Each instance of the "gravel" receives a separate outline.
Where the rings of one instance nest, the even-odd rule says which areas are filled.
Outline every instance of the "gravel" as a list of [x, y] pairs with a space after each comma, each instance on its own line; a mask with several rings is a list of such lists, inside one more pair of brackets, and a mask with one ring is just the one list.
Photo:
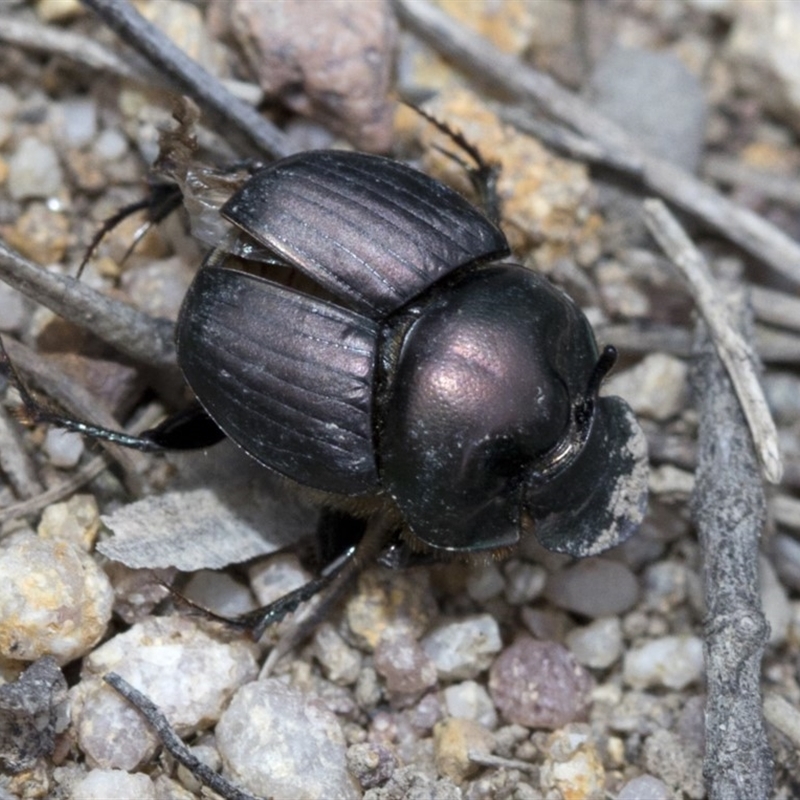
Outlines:
[[[184, 590], [194, 601], [234, 615], [274, 600], [320, 572], [300, 540], [315, 529], [316, 512], [278, 479], [260, 484], [258, 473], [211, 450], [181, 460], [141, 459], [143, 497], [134, 505], [113, 470], [15, 521], [2, 516], [5, 507], [50, 492], [76, 477], [99, 450], [74, 435], [16, 426], [13, 395], [1, 398], [17, 441], [0, 467], [0, 706], [15, 725], [28, 669], [49, 678], [23, 715], [25, 736], [0, 750], [0, 797], [191, 799], [208, 790], [163, 752], [144, 721], [101, 680], [113, 668], [149, 695], [201, 760], [260, 797], [359, 798], [366, 800], [553, 800], [705, 798], [702, 765], [704, 703], [702, 561], [689, 521], [696, 420], [687, 394], [687, 346], [693, 301], [637, 227], [640, 198], [627, 191], [615, 201], [593, 171], [500, 122], [477, 95], [453, 87], [454, 72], [406, 34], [395, 40], [388, 3], [370, 0], [369, 32], [352, 25], [346, 49], [299, 79], [292, 69], [331, 56], [330, 24], [301, 14], [289, 34], [325, 46], [310, 55], [282, 50], [284, 37], [268, 26], [245, 59], [231, 42], [248, 40], [246, 14], [230, 39], [220, 35], [228, 3], [143, 3], [140, 7], [163, 22], [188, 50], [225, 76], [254, 81], [264, 69], [281, 81], [284, 102], [304, 113], [322, 108], [335, 132], [312, 118], [285, 126], [294, 143], [338, 144], [337, 133], [381, 150], [389, 143], [435, 172], [463, 180], [463, 170], [432, 145], [436, 130], [404, 110], [395, 114], [381, 87], [391, 64], [390, 43], [400, 48], [399, 83], [408, 98], [438, 95], [437, 113], [502, 167], [503, 223], [518, 259], [552, 276], [586, 307], [603, 343], [627, 333], [619, 366], [602, 391], [622, 394], [647, 421], [654, 470], [649, 517], [639, 534], [616, 552], [580, 562], [542, 551], [530, 536], [509, 557], [404, 570], [367, 569], [312, 635], [258, 679], [267, 647], [297, 621], [292, 615], [259, 645], [173, 609], [165, 586], [184, 568]], [[758, 11], [732, 0], [610, 4], [600, 22], [591, 3], [582, 29], [575, 17], [581, 3], [525, 3], [512, 15], [504, 3], [475, 23], [485, 36], [575, 86], [591, 84], [605, 110], [667, 157], [701, 173], [710, 154], [758, 172], [761, 183], [731, 182], [731, 195], [798, 239], [797, 201], [776, 198], [773, 184], [798, 182], [798, 15], [780, 0], [763, 0]], [[28, 52], [5, 40], [0, 50], [0, 237], [43, 268], [72, 275], [100, 220], [144, 194], [146, 163], [156, 155], [156, 127], [169, 124], [171, 109], [140, 85], [87, 69], [66, 56]], [[800, 449], [796, 346], [787, 346], [781, 362], [766, 361], [764, 380], [788, 466], [761, 561], [761, 596], [772, 633], [762, 678], [765, 695], [784, 704], [787, 719], [797, 717], [800, 565], [796, 511]], [[103, 242], [82, 280], [153, 314], [174, 319], [203, 254], [176, 214], [121, 262], [142, 217], [130, 219]], [[64, 361], [64, 372], [122, 415], [148, 410], [147, 376], [0, 282], [0, 330], [49, 354], [79, 351], [91, 368]], [[8, 19], [52, 20], [49, 30], [111, 42], [77, 0], [10, 4]], [[136, 567], [154, 536], [165, 565], [157, 570], [125, 566], [104, 521], [129, 529], [124, 556]], [[241, 155], [231, 144], [201, 128], [201, 156], [224, 166]], [[794, 756], [783, 747], [775, 797], [793, 797]], [[180, 387], [162, 376], [151, 384], [163, 408], [181, 405]], [[796, 332], [758, 319], [758, 345]], [[723, 239], [693, 230], [707, 254], [732, 254]], [[747, 277], [774, 291], [787, 289], [748, 262]], [[249, 545], [227, 549], [245, 511]], [[482, 767], [468, 757], [472, 751], [509, 762]], [[210, 506], [186, 488], [198, 463], [194, 488], [216, 498]], [[454, 4], [449, 13], [475, 16], [481, 4]], [[364, 91], [355, 97], [336, 83], [344, 74]], [[225, 572], [200, 569], [241, 560]], [[23, 754], [25, 769], [10, 767]]]
[[216, 728], [216, 739], [226, 773], [253, 794], [278, 800], [313, 800], [324, 797], [334, 800], [356, 800], [359, 796], [358, 788], [347, 770], [346, 747], [340, 724], [336, 716], [317, 698], [286, 687], [282, 682], [272, 679], [250, 683], [240, 689], [234, 696]]
[[554, 642], [542, 642], [523, 635], [501, 653], [492, 666], [489, 679], [489, 691], [494, 702], [504, 720], [534, 728], [554, 729], [585, 717], [588, 711], [593, 680], [590, 674], [578, 664], [566, 648]]

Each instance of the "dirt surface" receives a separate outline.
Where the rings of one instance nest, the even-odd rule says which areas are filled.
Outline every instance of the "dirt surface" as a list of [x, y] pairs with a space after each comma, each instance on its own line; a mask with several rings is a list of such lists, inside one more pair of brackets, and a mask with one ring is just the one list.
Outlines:
[[[257, 644], [172, 602], [163, 584], [174, 582], [189, 599], [229, 617], [273, 601], [321, 571], [312, 548], [320, 505], [227, 444], [179, 457], [145, 454], [19, 423], [19, 393], [0, 380], [0, 798], [205, 797], [201, 768], [179, 765], [147, 723], [101, 679], [112, 670], [152, 699], [196, 759], [247, 794], [216, 784], [221, 796], [561, 800], [796, 797], [800, 791], [800, 298], [800, 66], [800, 10], [783, 0], [572, 0], [284, 2], [142, 0], [139, 10], [271, 126], [247, 128], [246, 113], [176, 79], [169, 59], [154, 67], [76, 0], [5, 1], [0, 18], [0, 333], [21, 378], [54, 408], [114, 429], [142, 430], [191, 400], [175, 362], [171, 325], [207, 249], [225, 233], [216, 210], [254, 165], [299, 150], [345, 146], [401, 158], [482, 203], [462, 163], [471, 159], [455, 139], [398, 99], [421, 106], [496, 164], [500, 219], [516, 261], [546, 276], [584, 308], [600, 345], [615, 344], [621, 356], [603, 392], [625, 398], [641, 421], [651, 454], [647, 518], [632, 539], [602, 555], [578, 561], [543, 550], [532, 536], [504, 559], [363, 571], [313, 634], [284, 654], [298, 614], [269, 629]], [[168, 174], [182, 183], [185, 203], [146, 230], [142, 211], [124, 219], [99, 242], [77, 285], [73, 278], [103, 219], [152, 195], [160, 130], [175, 127], [183, 93], [199, 105], [195, 150], [173, 138]], [[660, 198], [676, 214], [689, 239], [676, 232], [647, 198]]]

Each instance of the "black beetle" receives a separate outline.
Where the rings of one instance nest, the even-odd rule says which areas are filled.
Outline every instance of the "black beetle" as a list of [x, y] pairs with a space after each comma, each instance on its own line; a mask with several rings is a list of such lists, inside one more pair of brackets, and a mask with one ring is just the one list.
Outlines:
[[[236, 227], [236, 239], [212, 250], [185, 297], [177, 326], [178, 363], [203, 409], [169, 421], [136, 439], [75, 422], [70, 427], [144, 449], [203, 446], [226, 435], [262, 464], [302, 485], [332, 495], [390, 497], [411, 549], [453, 554], [495, 551], [515, 545], [528, 528], [547, 549], [580, 557], [598, 553], [626, 539], [642, 521], [647, 495], [647, 458], [644, 437], [629, 406], [617, 397], [597, 397], [601, 381], [616, 359], [613, 347], [599, 353], [588, 319], [567, 295], [527, 268], [498, 262], [509, 254], [508, 242], [499, 228], [455, 191], [402, 163], [381, 157], [342, 151], [311, 151], [277, 161], [255, 173], [224, 205], [220, 213]], [[224, 265], [234, 249], [297, 268], [333, 297], [332, 302]]]
[[397, 161], [353, 152], [315, 151], [283, 159], [259, 171], [223, 206], [221, 214], [249, 237], [330, 291], [342, 304], [323, 301], [243, 272], [222, 268], [218, 252], [199, 273], [184, 302], [177, 328], [178, 359], [188, 382], [213, 421], [256, 460], [305, 486], [347, 496], [385, 492], [395, 501], [414, 540], [431, 549], [467, 554], [514, 545], [530, 516], [536, 536], [547, 548], [580, 556], [594, 554], [626, 538], [641, 521], [646, 497], [646, 455], [643, 437], [629, 407], [619, 398], [596, 398], [601, 380], [614, 361], [610, 351], [599, 357], [590, 323], [571, 299], [529, 269], [493, 263], [510, 252], [502, 231], [452, 189]]

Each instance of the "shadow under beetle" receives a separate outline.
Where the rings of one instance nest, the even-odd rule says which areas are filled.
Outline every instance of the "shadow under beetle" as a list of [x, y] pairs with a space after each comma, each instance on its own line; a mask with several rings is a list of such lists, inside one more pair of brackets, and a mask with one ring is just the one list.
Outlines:
[[[461, 556], [510, 548], [529, 530], [548, 549], [576, 556], [594, 555], [625, 540], [641, 523], [647, 500], [647, 452], [643, 434], [629, 406], [618, 397], [598, 397], [599, 386], [617, 356], [612, 346], [599, 353], [588, 319], [568, 296], [528, 269], [498, 261], [509, 255], [508, 241], [497, 226], [452, 189], [401, 163], [382, 157], [342, 151], [311, 151], [280, 160], [256, 172], [223, 206], [220, 214], [236, 227], [236, 240], [212, 249], [187, 293], [176, 327], [178, 362], [200, 404], [137, 438], [41, 412], [31, 416], [144, 450], [205, 446], [227, 436], [260, 463], [302, 485], [335, 496], [384, 498], [387, 510], [367, 529], [366, 540], [341, 561], [354, 564], [387, 548], [400, 528], [405, 550]], [[233, 250], [291, 266], [313, 280], [335, 299], [328, 301], [226, 266]], [[331, 581], [341, 566], [246, 620], [256, 635]], [[21, 387], [28, 411], [36, 404]]]

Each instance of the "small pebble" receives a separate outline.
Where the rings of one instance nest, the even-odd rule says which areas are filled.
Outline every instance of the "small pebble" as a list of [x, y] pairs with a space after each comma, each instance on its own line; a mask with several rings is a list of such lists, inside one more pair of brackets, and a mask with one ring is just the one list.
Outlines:
[[196, 272], [181, 257], [174, 257], [149, 259], [147, 263], [124, 273], [121, 282], [122, 286], [129, 295], [132, 303], [141, 310], [153, 316], [176, 320], [182, 303]]
[[615, 687], [619, 695], [616, 702], [611, 703], [611, 715], [609, 721], [610, 727], [615, 731], [628, 734], [633, 733], [643, 736], [651, 734], [657, 730], [671, 726], [673, 722], [672, 714], [665, 705], [662, 699], [653, 694], [639, 691], [622, 691], [619, 687]]
[[259, 561], [248, 569], [248, 577], [253, 591], [260, 605], [265, 606], [275, 601], [308, 582], [312, 577], [310, 573], [302, 567], [296, 555], [287, 553], [281, 553]]
[[662, 353], [656, 353], [647, 356], [635, 366], [611, 377], [605, 388], [605, 393], [623, 396], [631, 405], [636, 413], [656, 420], [666, 420], [679, 414], [687, 406], [688, 366], [684, 361]]
[[659, 779], [649, 775], [642, 775], [631, 780], [620, 790], [616, 800], [673, 800], [673, 794], [665, 783]]
[[375, 668], [366, 665], [361, 671], [356, 682], [354, 690], [354, 695], [358, 707], [365, 711], [370, 712], [377, 706], [381, 699], [381, 688]]
[[54, 127], [57, 131], [63, 145], [72, 148], [82, 148], [94, 140], [97, 134], [97, 106], [93, 99], [86, 97], [69, 98], [58, 105], [54, 113]]
[[43, 202], [34, 202], [15, 220], [14, 227], [5, 229], [5, 237], [9, 244], [17, 249], [23, 255], [41, 265], [49, 265], [62, 261], [69, 241], [69, 222], [65, 214], [49, 208]]
[[459, 783], [481, 769], [470, 757], [471, 752], [487, 755], [491, 752], [493, 745], [493, 736], [489, 731], [474, 720], [458, 718], [450, 718], [436, 724], [434, 728], [434, 746], [436, 767], [439, 774]]
[[381, 568], [367, 569], [359, 576], [357, 592], [348, 600], [345, 611], [345, 618], [350, 632], [359, 648], [369, 651], [373, 651], [385, 630], [406, 626], [414, 638], [420, 637], [430, 624], [431, 610], [437, 606], [430, 591], [428, 572], [417, 570], [402, 572]]
[[426, 773], [416, 764], [410, 764], [396, 769], [385, 786], [375, 789], [368, 790], [364, 795], [363, 800], [465, 800], [461, 789], [447, 779], [436, 780], [436, 778]]
[[348, 770], [358, 781], [362, 788], [367, 789], [384, 784], [398, 766], [398, 758], [392, 749], [384, 744], [363, 742], [349, 747], [346, 754]]
[[540, 781], [543, 788], [558, 790], [563, 800], [603, 800], [605, 796], [605, 770], [600, 757], [594, 745], [589, 738], [590, 728], [582, 725], [571, 725], [552, 734], [547, 741], [547, 757], [540, 772]]
[[0, 86], [0, 119], [9, 120], [13, 118], [19, 107], [19, 99], [9, 85], [2, 83]]
[[23, 323], [27, 319], [27, 315], [24, 298], [20, 293], [1, 281], [0, 284], [0, 331], [7, 332], [15, 332], [19, 330]]
[[231, 778], [252, 794], [277, 800], [316, 800], [323, 798], [342, 800], [356, 800], [361, 794], [347, 769], [345, 741], [338, 720], [322, 701], [288, 688], [279, 680], [269, 679], [248, 684], [237, 691], [216, 727], [216, 740], [226, 771]]
[[52, 758], [60, 735], [68, 728], [69, 718], [66, 680], [53, 657], [44, 657], [31, 664], [17, 679], [6, 683], [0, 680], [0, 764], [11, 773], [18, 774], [35, 768], [45, 760]]
[[326, 677], [334, 683], [345, 686], [353, 685], [358, 679], [361, 672], [363, 658], [359, 652], [347, 644], [332, 624], [326, 622], [318, 626], [314, 634], [313, 643], [313, 651], [316, 658], [322, 666]]
[[673, 53], [617, 47], [609, 50], [597, 63], [591, 77], [588, 93], [593, 105], [602, 113], [632, 133], [648, 151], [659, 157], [676, 163], [691, 171], [696, 169], [702, 151], [707, 111], [707, 103], [704, 90], [699, 81]]
[[444, 711], [442, 705], [442, 701], [438, 693], [432, 692], [423, 696], [417, 705], [409, 711], [409, 718], [413, 727], [419, 731], [430, 731], [433, 727], [444, 715]]
[[172, 568], [160, 569], [132, 569], [117, 561], [110, 561], [105, 566], [105, 571], [111, 581], [115, 595], [114, 612], [129, 625], [142, 621], [149, 616], [156, 605], [162, 601], [170, 593], [166, 587], [173, 583], [176, 571]]
[[469, 680], [446, 687], [444, 691], [444, 700], [447, 712], [450, 717], [472, 719], [488, 730], [492, 730], [497, 727], [498, 719], [494, 704], [486, 689], [474, 681]]
[[437, 666], [428, 654], [403, 626], [387, 630], [378, 642], [374, 652], [374, 665], [377, 672], [384, 677], [389, 696], [401, 701], [406, 698], [414, 698], [437, 683]]
[[422, 647], [435, 664], [441, 680], [462, 680], [474, 678], [488, 667], [496, 654], [500, 652], [502, 645], [499, 627], [495, 619], [489, 615], [477, 615], [442, 624], [422, 639]]
[[475, 601], [481, 603], [491, 599], [502, 593], [505, 587], [505, 580], [496, 562], [492, 561], [487, 563], [473, 565], [469, 571], [466, 584], [467, 593]]
[[571, 620], [565, 612], [544, 608], [533, 608], [525, 606], [521, 610], [521, 620], [530, 633], [537, 639], [543, 640], [562, 641], [566, 633], [571, 627]]
[[50, 427], [45, 435], [44, 448], [51, 464], [56, 467], [64, 469], [71, 469], [77, 465], [84, 451], [83, 437], [78, 433]]
[[89, 772], [85, 778], [72, 786], [71, 800], [108, 800], [112, 798], [116, 800], [156, 800], [156, 794], [155, 787], [152, 781], [147, 775], [140, 773], [132, 774], [123, 770], [111, 769], [96, 769]]
[[59, 193], [63, 185], [63, 175], [57, 154], [51, 146], [34, 137], [28, 136], [20, 141], [15, 151], [9, 160], [9, 171], [7, 186], [9, 193], [14, 200], [20, 200], [34, 198], [46, 198]]
[[394, 61], [397, 26], [388, 3], [362, 0], [355, 5], [349, 0], [331, 0], [313, 4], [313, 14], [306, 5], [292, 2], [253, 3], [248, 0], [238, 0], [228, 4], [236, 9], [227, 16], [233, 38], [238, 39], [251, 73], [267, 95], [281, 98], [283, 104], [298, 113], [321, 122], [359, 149], [380, 152], [390, 149], [392, 141], [392, 104], [387, 100]]
[[505, 597], [509, 604], [517, 606], [532, 602], [543, 592], [547, 579], [547, 573], [543, 567], [524, 561], [513, 559], [505, 563], [503, 570], [507, 580], [505, 588]]
[[223, 616], [232, 617], [252, 611], [256, 608], [252, 593], [248, 587], [224, 572], [212, 570], [199, 570], [192, 574], [182, 592], [184, 596], [201, 606]]
[[72, 719], [79, 746], [91, 762], [101, 767], [134, 770], [152, 756], [158, 745], [158, 739], [148, 725], [132, 707], [101, 679], [104, 673], [114, 671], [150, 698], [164, 713], [180, 735], [186, 735], [209, 726], [218, 718], [239, 685], [256, 677], [257, 669], [255, 644], [240, 639], [227, 643], [218, 641], [200, 629], [197, 623], [184, 617], [174, 616], [148, 619], [111, 639], [95, 650], [85, 659], [80, 683], [71, 690]]
[[646, 770], [661, 779], [677, 794], [682, 793], [693, 800], [701, 800], [707, 796], [703, 771], [703, 754], [692, 746], [687, 746], [680, 735], [668, 730], [657, 730], [646, 740], [643, 750], [643, 763]]
[[650, 565], [644, 573], [644, 603], [646, 608], [657, 612], [663, 615], [669, 615], [676, 607], [684, 602], [687, 595], [688, 571], [685, 565], [677, 562], [667, 560]]
[[626, 684], [639, 689], [656, 686], [679, 690], [702, 678], [704, 666], [702, 640], [695, 636], [665, 636], [628, 651], [624, 656], [623, 675]]
[[88, 652], [101, 638], [110, 619], [113, 602], [113, 591], [108, 578], [92, 558], [79, 548], [64, 541], [50, 540], [24, 533], [0, 550], [0, 655], [14, 660], [34, 660], [44, 655], [53, 655], [60, 664], [64, 664]]
[[612, 616], [624, 613], [635, 606], [639, 597], [639, 586], [636, 576], [622, 563], [605, 558], [588, 558], [551, 575], [548, 581], [545, 594], [548, 599], [559, 608], [593, 618]]
[[568, 633], [566, 639], [567, 646], [579, 663], [585, 666], [598, 669], [605, 669], [612, 665], [621, 655], [623, 643], [621, 623], [617, 617], [610, 617], [596, 620], [588, 625], [576, 628]]
[[120, 130], [112, 129], [104, 129], [95, 139], [93, 143], [93, 148], [94, 152], [99, 159], [103, 161], [111, 162], [120, 160], [126, 153], [128, 149], [128, 141]]
[[800, 129], [800, 77], [795, 64], [800, 43], [800, 19], [794, 3], [787, 3], [782, 0], [761, 0], [757, 3], [733, 3], [735, 10], [735, 22], [726, 38], [724, 60], [738, 90], [753, 98], [779, 118], [791, 124], [796, 132]]
[[68, 542], [87, 552], [91, 552], [100, 528], [99, 509], [94, 496], [87, 494], [76, 494], [66, 501], [52, 504], [45, 509], [37, 529], [38, 534], [41, 538]]
[[558, 643], [537, 641], [526, 635], [522, 635], [496, 659], [490, 671], [489, 690], [494, 703], [506, 721], [534, 728], [554, 729], [585, 717], [588, 710], [593, 681], [590, 675], [575, 660], [568, 650]]

